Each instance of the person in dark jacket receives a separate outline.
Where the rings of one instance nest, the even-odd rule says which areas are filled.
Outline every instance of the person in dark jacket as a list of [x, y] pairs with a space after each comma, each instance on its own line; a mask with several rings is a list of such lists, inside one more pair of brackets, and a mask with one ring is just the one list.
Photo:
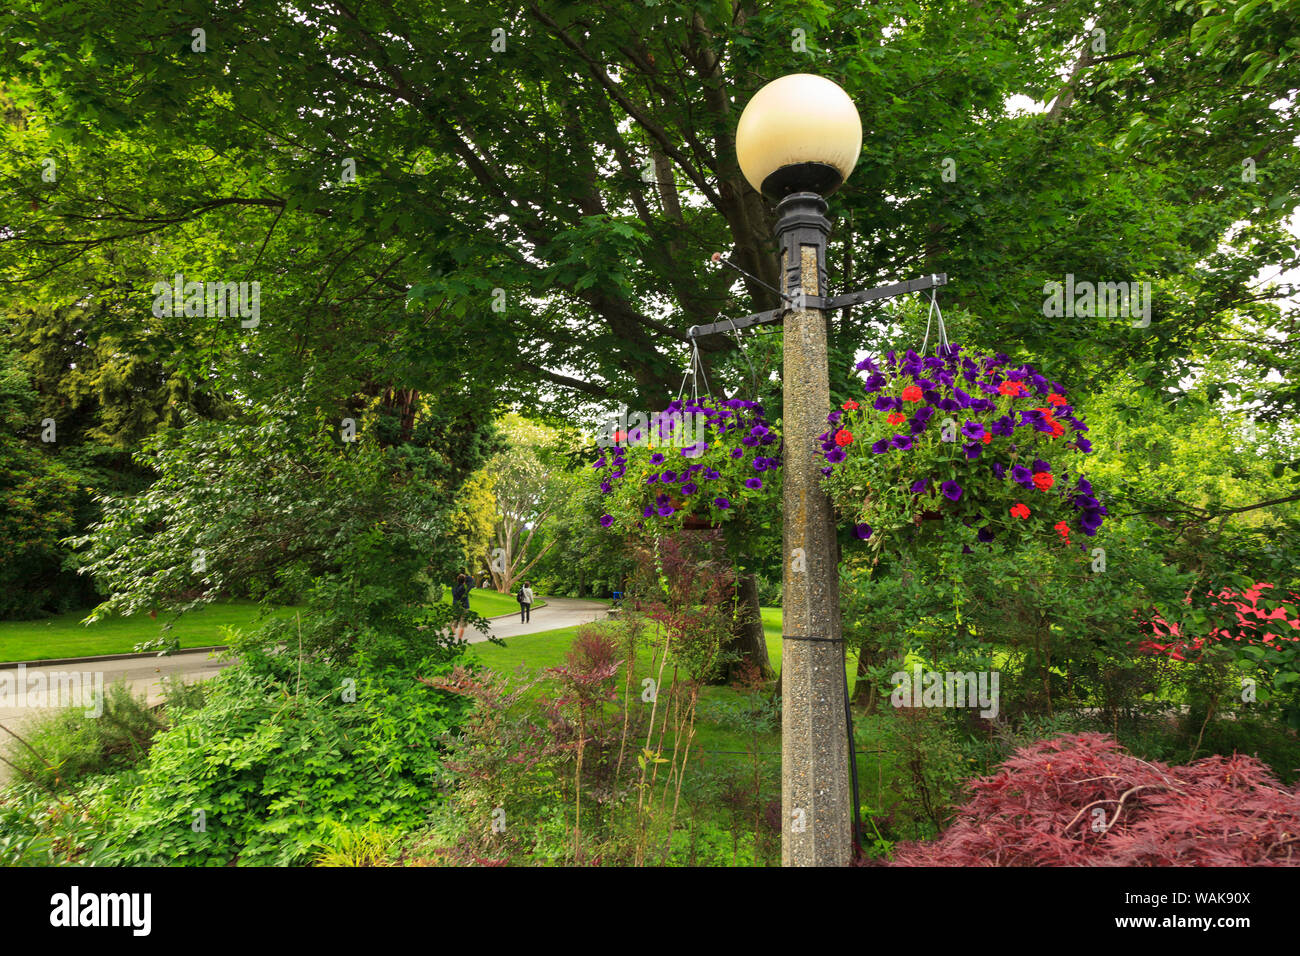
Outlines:
[[530, 619], [530, 613], [531, 607], [534, 601], [534, 595], [529, 582], [524, 582], [519, 591], [517, 597], [520, 604], [521, 614], [521, 622], [528, 622]]
[[452, 589], [452, 603], [454, 615], [453, 619], [456, 627], [455, 638], [458, 641], [462, 640], [466, 625], [465, 612], [469, 611], [469, 580], [465, 574], [461, 573], [457, 577]]

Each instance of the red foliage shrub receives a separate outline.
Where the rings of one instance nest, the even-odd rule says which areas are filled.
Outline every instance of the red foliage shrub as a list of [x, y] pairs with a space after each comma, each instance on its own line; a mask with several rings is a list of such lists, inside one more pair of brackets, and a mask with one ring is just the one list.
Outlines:
[[969, 782], [974, 797], [960, 810], [954, 823], [933, 842], [898, 844], [893, 866], [1208, 866], [1300, 864], [1300, 786], [1288, 791], [1259, 760], [1246, 756], [1210, 756], [1189, 765], [1172, 767], [1131, 756], [1106, 734], [1070, 734], [1021, 748], [992, 775]]
[[[1157, 615], [1151, 621], [1143, 623], [1142, 630], [1152, 636], [1136, 645], [1140, 651], [1165, 656], [1177, 661], [1196, 661], [1202, 656], [1206, 648], [1221, 643], [1234, 642], [1278, 649], [1286, 642], [1300, 642], [1300, 619], [1289, 618], [1281, 605], [1270, 610], [1259, 606], [1260, 598], [1300, 603], [1300, 595], [1289, 591], [1284, 599], [1273, 594], [1265, 595], [1264, 590], [1273, 588], [1272, 584], [1260, 583], [1253, 588], [1240, 593], [1226, 590], [1208, 595], [1210, 607], [1236, 616], [1235, 627], [1212, 629], [1207, 636], [1182, 636], [1178, 624], [1166, 622]], [[1287, 624], [1297, 633], [1291, 634], [1280, 624], [1268, 625], [1270, 621]]]

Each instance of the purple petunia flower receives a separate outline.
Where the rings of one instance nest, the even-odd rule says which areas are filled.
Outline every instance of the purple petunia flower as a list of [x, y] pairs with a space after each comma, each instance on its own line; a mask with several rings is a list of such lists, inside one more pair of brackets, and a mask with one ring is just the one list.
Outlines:
[[916, 480], [911, 486], [910, 489], [913, 494], [922, 494], [927, 492], [929, 487], [929, 479], [927, 478]]
[[863, 540], [869, 539], [873, 531], [870, 525], [866, 523], [859, 523], [855, 525], [854, 533], [857, 538]]
[[977, 532], [977, 539], [982, 542], [991, 542], [994, 538], [994, 532], [987, 526], [983, 526]]
[[904, 451], [910, 450], [913, 446], [913, 440], [910, 435], [895, 435], [891, 442], [894, 447]]
[[1005, 465], [999, 462], [994, 462], [992, 465], [992, 469], [999, 479], [1003, 479], [1006, 473], [1006, 469]]
[[1027, 488], [1032, 486], [1032, 471], [1024, 466], [1018, 464], [1013, 466], [1012, 471], [1012, 479], [1017, 483]]
[[664, 482], [672, 482], [676, 480], [677, 476], [676, 471], [668, 470], [663, 472], [661, 477]]
[[655, 465], [663, 463], [665, 459], [663, 454], [656, 452], [651, 455], [649, 461], [650, 465]]
[[983, 437], [985, 431], [984, 426], [980, 423], [968, 420], [961, 428], [961, 433], [968, 438], [974, 441], [980, 441]]
[[611, 527], [614, 522], [614, 520], [612, 516], [608, 514], [604, 514], [600, 519], [601, 526], [607, 528]]
[[944, 497], [954, 502], [961, 499], [963, 492], [963, 488], [955, 481], [949, 480], [942, 483], [940, 490]]
[[761, 478], [754, 477], [745, 480], [744, 485], [748, 488], [755, 490], [763, 488], [763, 484]]
[[725, 510], [730, 508], [731, 504], [728, 498], [722, 497], [714, 498], [714, 505], [720, 509]]
[[684, 495], [691, 495], [697, 490], [697, 486], [695, 482], [691, 481], [686, 483], [681, 486], [681, 493]]
[[654, 507], [650, 505], [646, 505], [643, 510], [643, 517], [651, 517], [654, 512]]
[[980, 457], [983, 447], [982, 443], [976, 442], [972, 442], [963, 444], [963, 451], [967, 460], [974, 460]]
[[731, 451], [730, 455], [733, 459], [737, 459], [743, 457], [744, 453], [744, 448], [735, 448]]
[[660, 476], [658, 473], [647, 476], [646, 480], [646, 484], [652, 484], [660, 480]]
[[659, 516], [664, 517], [668, 517], [675, 513], [675, 510], [670, 503], [659, 507], [658, 512]]
[[1044, 460], [1040, 459], [1035, 459], [1032, 464], [1032, 468], [1034, 472], [1050, 472], [1051, 468], [1050, 464]]
[[607, 494], [611, 492], [612, 488], [611, 484], [609, 480], [606, 480], [601, 482], [600, 488], [602, 493]]
[[842, 448], [836, 447], [825, 453], [825, 459], [833, 464], [838, 464], [846, 459], [847, 455]]
[[755, 471], [765, 471], [768, 467], [768, 462], [766, 458], [757, 455], [752, 462], [752, 466]]
[[1076, 445], [1081, 452], [1088, 453], [1092, 451], [1092, 443], [1087, 439], [1083, 438], [1076, 439]]
[[871, 451], [876, 454], [882, 454], [888, 451], [892, 446], [891, 442], [887, 439], [880, 439], [871, 445]]

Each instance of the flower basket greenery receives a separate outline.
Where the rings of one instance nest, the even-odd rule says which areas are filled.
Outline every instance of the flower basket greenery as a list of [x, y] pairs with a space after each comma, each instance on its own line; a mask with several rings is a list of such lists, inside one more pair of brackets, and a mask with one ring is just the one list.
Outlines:
[[1091, 450], [1086, 423], [1075, 414], [1064, 387], [1026, 364], [1012, 366], [1007, 355], [970, 355], [960, 346], [942, 345], [934, 357], [888, 352], [882, 368], [869, 358], [857, 364], [857, 371], [867, 372], [863, 402], [850, 400], [827, 417], [832, 427], [820, 437], [825, 458], [823, 483], [842, 518], [852, 523], [854, 535], [882, 547], [885, 539], [945, 532], [953, 521], [974, 530], [977, 541], [1016, 544], [1030, 538], [1056, 537], [1070, 543], [1072, 533], [1095, 536], [1107, 511], [1078, 472], [1079, 460]]
[[592, 466], [599, 480], [605, 512], [600, 519], [601, 526], [636, 535], [655, 535], [684, 528], [719, 527], [727, 523], [751, 518], [780, 497], [781, 444], [777, 432], [765, 418], [761, 404], [737, 398], [712, 404], [706, 399], [697, 402], [676, 400], [665, 411], [614, 435], [615, 444], [602, 450]]

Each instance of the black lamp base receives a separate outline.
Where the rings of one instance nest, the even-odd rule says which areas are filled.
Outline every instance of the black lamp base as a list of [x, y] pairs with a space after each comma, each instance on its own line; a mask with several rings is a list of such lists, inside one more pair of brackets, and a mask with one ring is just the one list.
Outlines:
[[834, 192], [844, 181], [837, 169], [829, 165], [814, 162], [787, 165], [776, 170], [763, 180], [761, 194], [778, 201], [796, 192], [810, 192], [825, 196]]

